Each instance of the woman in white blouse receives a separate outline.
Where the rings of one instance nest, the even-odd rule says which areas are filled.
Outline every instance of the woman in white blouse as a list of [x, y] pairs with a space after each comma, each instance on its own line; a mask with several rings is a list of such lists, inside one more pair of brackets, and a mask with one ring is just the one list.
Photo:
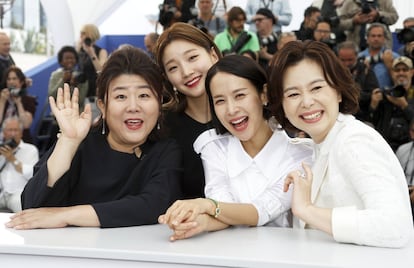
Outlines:
[[319, 229], [332, 235], [337, 242], [386, 247], [403, 247], [413, 235], [413, 224], [407, 186], [404, 173], [393, 151], [383, 138], [374, 129], [355, 119], [351, 114], [357, 111], [359, 91], [348, 70], [344, 68], [333, 52], [323, 42], [313, 42], [289, 42], [271, 62], [268, 96], [271, 110], [281, 125], [287, 128], [292, 125], [310, 135], [316, 145], [314, 163], [312, 170], [305, 165], [305, 175], [300, 171], [291, 172], [286, 181], [285, 191], [293, 185], [292, 213], [299, 219], [298, 226]]
[[232, 225], [240, 225], [255, 226], [267, 225], [287, 227], [291, 225], [290, 209], [291, 197], [291, 192], [283, 192], [284, 180], [288, 173], [299, 168], [302, 162], [311, 163], [312, 148], [310, 139], [291, 139], [276, 123], [273, 129], [269, 124], [270, 113], [266, 108], [267, 100], [265, 91], [267, 80], [266, 74], [257, 63], [246, 57], [238, 55], [232, 55], [219, 60], [209, 71], [206, 78], [206, 88], [209, 98], [215, 130], [206, 131], [198, 137], [194, 144], [195, 151], [201, 154], [206, 177], [205, 198], [177, 201], [158, 219], [160, 223], [168, 224], [175, 232], [169, 239], [174, 240], [187, 238], [204, 231], [220, 230]]

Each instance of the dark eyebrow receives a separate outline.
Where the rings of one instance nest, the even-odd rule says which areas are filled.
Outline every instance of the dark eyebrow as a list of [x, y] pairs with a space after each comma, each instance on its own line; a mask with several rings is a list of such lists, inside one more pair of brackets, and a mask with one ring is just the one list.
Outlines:
[[[314, 80], [309, 83], [308, 86], [311, 86], [315, 84], [316, 83], [325, 82], [325, 79], [322, 78], [318, 78]], [[288, 87], [283, 90], [284, 93], [290, 90], [293, 90], [297, 88], [296, 86], [291, 86], [293, 87]]]
[[[233, 94], [237, 94], [238, 92], [246, 90], [248, 88], [237, 88], [239, 89], [235, 89], [230, 92]], [[214, 99], [219, 98], [224, 96], [220, 94], [219, 95], [215, 95], [211, 97]]]
[[[185, 55], [196, 50], [197, 49], [194, 48], [190, 49], [186, 51], [184, 51], [183, 55]], [[164, 65], [167, 65], [174, 61], [176, 59], [171, 59], [166, 62], [165, 63]]]

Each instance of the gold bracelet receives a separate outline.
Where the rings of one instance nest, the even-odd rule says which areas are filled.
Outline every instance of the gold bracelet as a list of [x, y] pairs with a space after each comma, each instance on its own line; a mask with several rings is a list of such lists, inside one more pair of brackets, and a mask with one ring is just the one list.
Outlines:
[[216, 200], [210, 198], [206, 198], [206, 199], [211, 200], [214, 204], [215, 206], [214, 215], [210, 215], [213, 216], [215, 217], [213, 218], [218, 218], [218, 217], [220, 214], [221, 210], [219, 204]]

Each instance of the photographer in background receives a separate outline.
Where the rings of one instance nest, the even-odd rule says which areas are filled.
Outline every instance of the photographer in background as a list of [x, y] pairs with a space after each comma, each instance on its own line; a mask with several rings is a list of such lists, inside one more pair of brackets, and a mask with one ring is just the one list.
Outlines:
[[403, 46], [398, 49], [398, 53], [402, 56], [410, 57], [413, 61], [414, 59], [414, 17], [407, 17], [403, 22], [403, 29], [397, 32], [397, 38], [399, 42], [403, 44]]
[[23, 125], [17, 116], [5, 119], [2, 125], [3, 141], [0, 145], [0, 209], [7, 209], [13, 212], [17, 212], [21, 210], [21, 201], [20, 196], [27, 182], [33, 176], [33, 168], [39, 158], [38, 150], [34, 145], [25, 143], [22, 139], [23, 131]]
[[360, 90], [359, 101], [359, 111], [355, 115], [356, 118], [366, 123], [371, 124], [370, 119], [370, 109], [371, 97], [373, 90], [378, 89], [379, 91], [379, 85], [375, 73], [365, 64], [363, 59], [358, 58], [359, 48], [354, 42], [350, 41], [345, 41], [338, 44], [337, 49], [337, 55], [343, 65], [350, 70], [353, 79], [358, 85]]
[[188, 21], [191, 24], [202, 30], [204, 32], [210, 35], [213, 39], [219, 33], [225, 30], [226, 26], [226, 23], [223, 18], [219, 17], [214, 14], [213, 5], [214, 5], [213, 0], [198, 0], [197, 3], [198, 9], [198, 13], [197, 17]]
[[[347, 37], [347, 41], [352, 41], [357, 44], [362, 52], [367, 46], [366, 40], [365, 38], [367, 30], [370, 24], [375, 22], [383, 24], [388, 30], [388, 26], [397, 22], [398, 18], [398, 14], [394, 6], [392, 0], [348, 0], [343, 2], [343, 4], [337, 11], [340, 18], [340, 23], [339, 28], [345, 31]], [[387, 40], [386, 46], [392, 49], [392, 40], [391, 38]]]
[[333, 32], [332, 34], [330, 21], [326, 19], [320, 18], [316, 25], [315, 29], [313, 33], [313, 40], [322, 42], [326, 44], [335, 52], [336, 52], [336, 37], [334, 33]]
[[97, 118], [100, 112], [98, 110], [96, 104], [96, 81], [97, 75], [101, 70], [108, 57], [108, 53], [107, 50], [96, 45], [95, 42], [100, 39], [100, 35], [99, 30], [95, 25], [91, 24], [87, 24], [82, 27], [80, 34], [80, 38], [77, 45], [77, 49], [79, 58], [79, 70], [82, 74], [82, 77], [79, 77], [79, 83], [88, 82], [88, 91], [86, 95], [86, 103], [91, 103], [92, 107], [93, 119]]
[[273, 26], [276, 22], [275, 18], [272, 12], [268, 9], [264, 8], [261, 8], [256, 11], [256, 15], [252, 19], [256, 27], [257, 34], [259, 41], [260, 45], [259, 58], [259, 64], [266, 70], [267, 70], [269, 62], [277, 50], [278, 34], [273, 30]]
[[217, 46], [224, 55], [236, 54], [240, 54], [247, 50], [250, 50], [256, 53], [260, 50], [259, 40], [256, 34], [252, 32], [244, 30], [244, 25], [246, 22], [246, 15], [244, 11], [240, 7], [236, 6], [230, 9], [227, 14], [227, 28], [222, 32], [216, 35], [214, 41]]
[[195, 6], [195, 0], [164, 0], [163, 3], [159, 5], [159, 17], [158, 22], [163, 26], [163, 30], [165, 30], [169, 27], [176, 22], [183, 22], [187, 23], [190, 20], [195, 18], [197, 14]]
[[36, 109], [37, 103], [36, 98], [27, 94], [26, 78], [21, 69], [15, 66], [12, 66], [6, 70], [4, 74], [3, 81], [5, 81], [5, 85], [2, 85], [0, 95], [0, 125], [8, 118], [15, 116], [19, 118], [22, 123], [24, 128], [23, 135], [23, 140], [28, 143], [33, 143], [32, 137], [30, 131], [30, 129]]
[[57, 92], [59, 87], [63, 88], [64, 83], [69, 84], [72, 91], [76, 86], [79, 90], [79, 105], [80, 111], [83, 111], [85, 98], [88, 92], [88, 82], [86, 79], [82, 78], [83, 74], [79, 72], [77, 64], [78, 64], [78, 55], [75, 48], [71, 46], [63, 46], [59, 51], [57, 56], [60, 67], [57, 70], [53, 71], [49, 80], [48, 91], [48, 96], [53, 96], [56, 100]]
[[404, 56], [402, 56], [395, 59], [392, 64], [391, 75], [394, 85], [389, 88], [385, 88], [381, 91], [377, 89], [373, 91], [373, 94], [370, 107], [372, 111], [372, 121], [375, 127], [383, 136], [393, 149], [395, 151], [400, 145], [405, 143], [410, 140], [408, 135], [409, 131], [409, 123], [414, 117], [414, 88], [411, 82], [413, 75], [413, 65], [412, 60]]

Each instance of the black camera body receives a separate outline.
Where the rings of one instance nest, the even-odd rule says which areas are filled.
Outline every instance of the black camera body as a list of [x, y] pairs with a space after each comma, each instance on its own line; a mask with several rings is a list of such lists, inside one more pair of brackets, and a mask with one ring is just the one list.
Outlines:
[[11, 96], [16, 97], [20, 97], [24, 95], [24, 91], [22, 89], [18, 88], [11, 87], [9, 88], [10, 94]]
[[409, 27], [411, 28], [405, 28], [398, 30], [396, 35], [399, 42], [403, 44], [406, 44], [414, 41], [414, 27]]
[[388, 87], [384, 88], [383, 92], [388, 95], [395, 97], [401, 97], [405, 96], [406, 91], [403, 85], [398, 85], [390, 88]]
[[0, 147], [8, 146], [9, 147], [12, 149], [16, 148], [18, 145], [14, 138], [11, 138], [0, 144]]
[[87, 46], [91, 46], [92, 45], [92, 41], [91, 38], [87, 37], [84, 39], [84, 44]]
[[361, 12], [364, 14], [368, 14], [370, 13], [372, 9], [376, 9], [378, 5], [376, 0], [362, 0], [361, 3]]

